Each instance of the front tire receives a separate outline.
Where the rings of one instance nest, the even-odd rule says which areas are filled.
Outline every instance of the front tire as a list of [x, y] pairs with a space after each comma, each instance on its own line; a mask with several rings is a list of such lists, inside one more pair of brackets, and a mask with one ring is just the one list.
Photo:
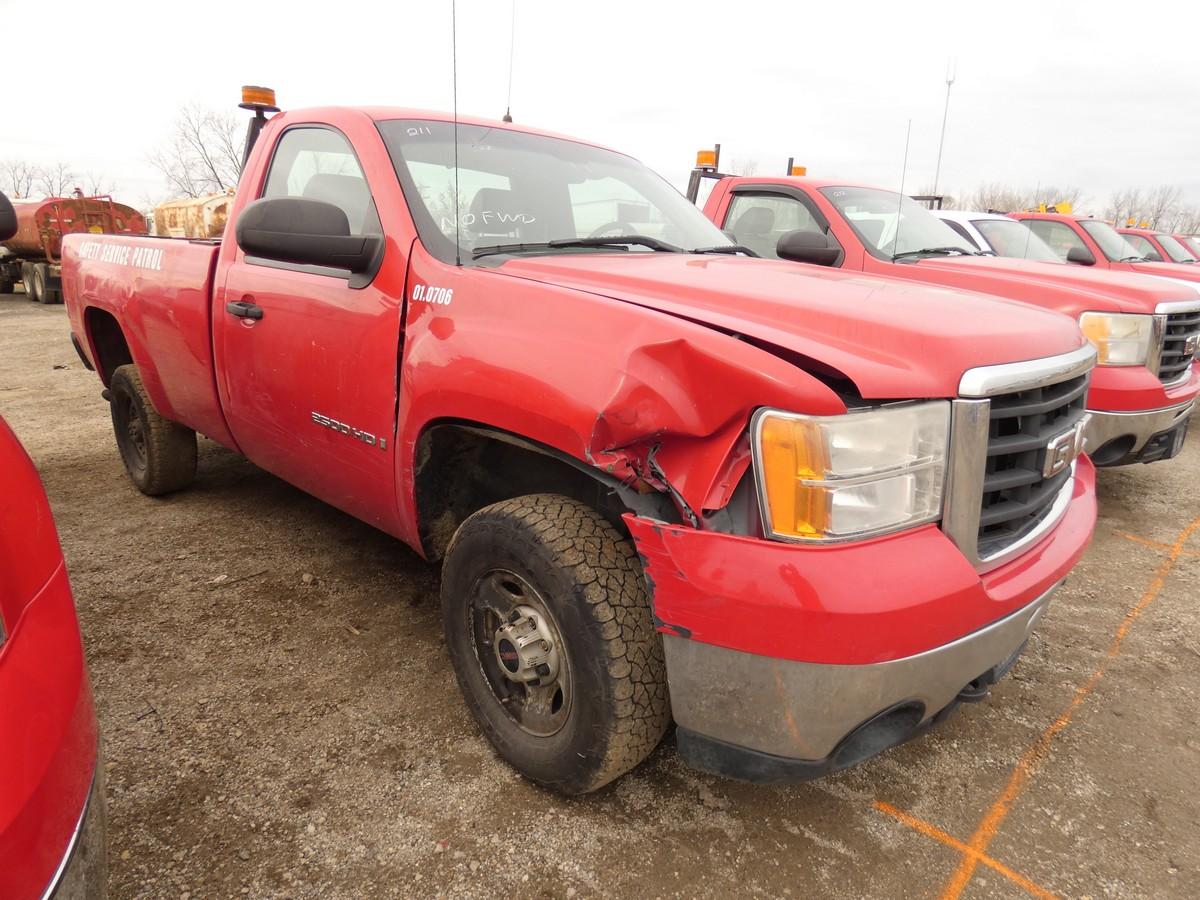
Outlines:
[[181, 489], [193, 481], [197, 466], [197, 439], [194, 431], [162, 417], [154, 408], [146, 392], [136, 365], [124, 365], [115, 370], [109, 385], [112, 422], [119, 451], [129, 477], [143, 494], [157, 496]]
[[457, 530], [443, 563], [441, 603], [447, 645], [460, 687], [473, 717], [501, 756], [529, 779], [568, 795], [596, 790], [635, 767], [658, 745], [670, 721], [665, 666], [635, 548], [603, 516], [588, 506], [563, 496], [539, 493], [504, 501], [475, 512]]

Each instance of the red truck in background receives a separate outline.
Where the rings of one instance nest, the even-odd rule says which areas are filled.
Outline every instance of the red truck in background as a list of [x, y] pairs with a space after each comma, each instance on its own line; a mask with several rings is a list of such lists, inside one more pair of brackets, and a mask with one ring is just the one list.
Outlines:
[[1197, 256], [1186, 246], [1172, 235], [1150, 229], [1128, 227], [1117, 229], [1118, 234], [1122, 235], [1139, 254], [1152, 261], [1185, 264], [1189, 265], [1197, 262]]
[[1011, 212], [1011, 217], [1026, 224], [1064, 260], [1079, 267], [1091, 267], [1112, 272], [1133, 272], [1190, 282], [1200, 282], [1200, 267], [1189, 264], [1153, 261], [1145, 257], [1121, 234], [1108, 222], [1090, 217], [1064, 213], [1038, 212]]
[[[976, 246], [911, 198], [887, 190], [850, 184], [839, 180], [786, 176], [724, 176], [718, 171], [712, 154], [694, 171], [688, 193], [693, 201], [703, 180], [716, 180], [704, 206], [704, 214], [734, 239], [763, 256], [984, 293], [1053, 309], [1077, 319], [1100, 353], [1086, 405], [1091, 415], [1086, 450], [1097, 466], [1153, 462], [1175, 456], [1182, 447], [1200, 386], [1200, 373], [1193, 364], [1200, 335], [1200, 295], [1192, 285], [1029, 260], [981, 255]], [[1200, 267], [1176, 267], [1187, 270], [1200, 281]]]
[[395, 108], [323, 108], [282, 113], [265, 122], [250, 150], [223, 241], [73, 236], [67, 239], [63, 283], [75, 346], [104, 383], [120, 453], [133, 483], [152, 496], [187, 486], [197, 471], [197, 431], [442, 564], [442, 620], [451, 661], [473, 718], [501, 755], [528, 778], [569, 794], [592, 790], [627, 772], [655, 748], [673, 715], [682, 758], [705, 770], [763, 782], [811, 778], [862, 761], [942, 720], [960, 701], [981, 699], [1014, 662], [1057, 587], [1084, 551], [1095, 521], [1094, 468], [1081, 453], [1086, 389], [1095, 354], [1070, 318], [1023, 305], [748, 257], [662, 179], [622, 153], [510, 124]]
[[[105, 822], [103, 773], [98, 763], [98, 732], [74, 602], [53, 518], [36, 469], [7, 424], [0, 418], [0, 822], [0, 896], [8, 900], [97, 900], [105, 895]], [[6, 198], [0, 193], [0, 239], [15, 230], [15, 216]]]

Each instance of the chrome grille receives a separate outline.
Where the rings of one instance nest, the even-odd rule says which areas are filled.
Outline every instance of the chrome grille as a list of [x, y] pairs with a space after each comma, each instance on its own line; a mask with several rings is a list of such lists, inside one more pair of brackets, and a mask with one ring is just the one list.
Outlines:
[[987, 456], [982, 492], [978, 542], [979, 556], [986, 558], [1000, 552], [1032, 531], [1049, 512], [1059, 492], [1072, 476], [1069, 467], [1047, 478], [1044, 473], [1048, 443], [1057, 436], [1071, 431], [1086, 416], [1087, 374], [1062, 382], [992, 397], [990, 407]]
[[1049, 532], [1065, 512], [1072, 496], [1073, 463], [1066, 465], [1081, 444], [1087, 416], [1086, 403], [1089, 374], [1096, 361], [1096, 350], [1089, 345], [1055, 357], [970, 369], [960, 378], [959, 398], [952, 402], [951, 429], [942, 530], [979, 572], [986, 572], [1014, 558]]
[[1162, 346], [1158, 372], [1159, 380], [1168, 384], [1184, 379], [1195, 355], [1196, 343], [1200, 338], [1200, 309], [1171, 313], [1165, 316]]

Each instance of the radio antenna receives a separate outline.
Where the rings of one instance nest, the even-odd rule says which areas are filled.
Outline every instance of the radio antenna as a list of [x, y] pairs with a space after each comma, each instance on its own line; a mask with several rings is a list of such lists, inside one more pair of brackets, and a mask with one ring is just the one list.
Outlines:
[[515, 4], [516, 0], [511, 0], [510, 41], [510, 54], [508, 76], [508, 83], [506, 103], [506, 112], [502, 120], [507, 123], [512, 123], [511, 108], [511, 101], [515, 39]]
[[894, 262], [899, 252], [899, 241], [901, 225], [907, 162], [911, 132], [911, 118], [909, 118], [907, 124], [905, 146], [902, 167], [900, 187], [897, 211], [896, 232], [893, 241], [893, 248], [892, 261]]
[[454, 154], [454, 210], [456, 241], [456, 265], [461, 267], [461, 216], [459, 196], [459, 154], [457, 100], [456, 24], [456, 0], [452, 0], [452, 102]]

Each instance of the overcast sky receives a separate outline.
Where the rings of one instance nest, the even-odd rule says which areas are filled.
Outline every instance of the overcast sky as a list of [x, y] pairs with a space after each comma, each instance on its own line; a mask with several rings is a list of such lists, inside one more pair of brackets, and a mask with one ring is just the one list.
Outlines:
[[[721, 142], [724, 162], [754, 160], [760, 173], [781, 171], [788, 155], [815, 174], [899, 187], [906, 121], [913, 120], [906, 189], [911, 193], [933, 183], [948, 58], [957, 60], [941, 177], [942, 192], [968, 192], [983, 181], [1078, 185], [1099, 213], [1113, 189], [1174, 183], [1200, 205], [1200, 2], [1145, 4], [1093, 2], [816, 3], [745, 0], [735, 3], [517, 0], [512, 105], [516, 121], [597, 141], [636, 156], [678, 185], [684, 184], [698, 148]], [[329, 104], [380, 104], [449, 110], [452, 99], [450, 0], [382, 3], [341, 0], [334, 2], [75, 2], [44, 4], [0, 0], [4, 21], [29, 20], [5, 46], [9, 101], [0, 134], [0, 159], [19, 158], [104, 173], [118, 188], [118, 198], [137, 205], [167, 192], [146, 156], [167, 139], [176, 109], [188, 102], [233, 109], [243, 83], [273, 86], [284, 108]], [[458, 0], [459, 112], [499, 118], [504, 112], [509, 72], [510, 0]]]

